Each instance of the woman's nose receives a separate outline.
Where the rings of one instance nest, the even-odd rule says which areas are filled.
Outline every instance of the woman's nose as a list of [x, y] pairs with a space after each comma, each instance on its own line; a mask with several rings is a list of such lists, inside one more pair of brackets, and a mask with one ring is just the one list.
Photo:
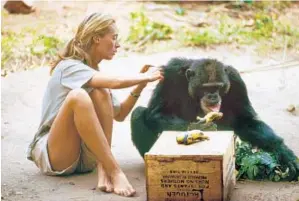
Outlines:
[[115, 43], [116, 48], [119, 48], [120, 46], [119, 41], [116, 41], [116, 45]]

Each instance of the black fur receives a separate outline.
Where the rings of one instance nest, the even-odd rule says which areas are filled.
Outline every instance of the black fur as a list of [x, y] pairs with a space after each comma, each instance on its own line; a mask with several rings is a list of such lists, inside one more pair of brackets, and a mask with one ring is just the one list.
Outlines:
[[[201, 81], [207, 77], [201, 68], [208, 62], [213, 62], [216, 60], [206, 59], [195, 60], [180, 58], [174, 58], [169, 61], [167, 65], [163, 66], [164, 72], [164, 81], [159, 83], [155, 89], [147, 108], [143, 107], [138, 107], [133, 111], [131, 120], [132, 140], [142, 157], [149, 150], [158, 138], [159, 134], [164, 130], [186, 130], [189, 123], [196, 121], [196, 117], [205, 115], [195, 97], [191, 97], [187, 87], [197, 87], [196, 83], [191, 86], [186, 76], [186, 69], [200, 69], [197, 82]], [[222, 102], [220, 111], [225, 115], [217, 122], [218, 130], [232, 130], [239, 136], [241, 140], [246, 141], [258, 147], [270, 152], [276, 153], [278, 160], [283, 164], [289, 166], [291, 170], [289, 180], [297, 179], [299, 169], [299, 165], [294, 154], [284, 143], [282, 138], [278, 137], [268, 125], [259, 119], [248, 97], [246, 86], [237, 70], [230, 66], [226, 66], [220, 62], [216, 62], [221, 73], [217, 74], [217, 79], [230, 83], [230, 89], [226, 94], [222, 96]], [[197, 93], [200, 90], [196, 88]]]

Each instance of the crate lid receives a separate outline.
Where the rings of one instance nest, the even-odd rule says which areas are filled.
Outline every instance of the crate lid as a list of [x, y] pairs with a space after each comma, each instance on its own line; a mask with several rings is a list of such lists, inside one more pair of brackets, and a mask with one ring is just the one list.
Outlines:
[[208, 131], [203, 133], [210, 138], [209, 140], [198, 142], [188, 145], [178, 144], [176, 141], [176, 136], [183, 133], [180, 131], [164, 131], [156, 142], [150, 150], [150, 151], [145, 154], [145, 159], [163, 158], [170, 157], [185, 157], [190, 158], [203, 157], [208, 158], [206, 157], [217, 159], [222, 159], [222, 157], [226, 152], [228, 148], [232, 145], [234, 132], [232, 131]]

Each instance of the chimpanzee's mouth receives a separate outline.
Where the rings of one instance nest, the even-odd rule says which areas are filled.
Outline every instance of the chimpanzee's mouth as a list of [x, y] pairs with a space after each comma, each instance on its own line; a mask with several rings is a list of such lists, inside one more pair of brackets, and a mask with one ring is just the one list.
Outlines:
[[213, 112], [219, 112], [221, 107], [221, 102], [218, 103], [213, 105], [208, 105], [210, 106], [206, 105], [206, 108]]
[[201, 108], [204, 112], [206, 114], [210, 112], [219, 112], [221, 108], [221, 101], [218, 102], [214, 104], [208, 103], [206, 102], [202, 99], [200, 102]]

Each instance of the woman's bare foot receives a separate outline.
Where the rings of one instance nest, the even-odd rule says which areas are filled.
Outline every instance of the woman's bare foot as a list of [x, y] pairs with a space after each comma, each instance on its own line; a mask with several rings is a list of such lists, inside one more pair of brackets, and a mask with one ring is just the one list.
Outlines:
[[102, 190], [100, 191], [109, 192], [107, 193], [113, 192], [113, 186], [110, 179], [103, 168], [102, 165], [99, 164], [98, 167], [98, 184], [97, 189]]
[[124, 173], [122, 172], [115, 172], [111, 174], [111, 180], [113, 184], [114, 188], [114, 192], [119, 195], [128, 197], [133, 196], [136, 192], [135, 190], [129, 182]]

